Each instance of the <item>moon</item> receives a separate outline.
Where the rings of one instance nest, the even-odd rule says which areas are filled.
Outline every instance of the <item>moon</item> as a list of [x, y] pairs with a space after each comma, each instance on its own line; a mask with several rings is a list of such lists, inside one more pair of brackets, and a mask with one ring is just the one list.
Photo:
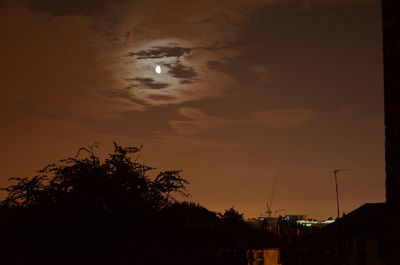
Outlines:
[[161, 72], [161, 68], [160, 65], [157, 65], [155, 68], [155, 72], [158, 74], [162, 73]]

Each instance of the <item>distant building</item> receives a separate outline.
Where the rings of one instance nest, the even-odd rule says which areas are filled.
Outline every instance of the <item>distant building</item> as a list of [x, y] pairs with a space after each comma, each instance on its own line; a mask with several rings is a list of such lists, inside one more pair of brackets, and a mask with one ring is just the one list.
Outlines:
[[307, 215], [286, 215], [281, 218], [284, 221], [296, 221], [294, 222], [301, 220], [307, 220]]
[[296, 221], [297, 224], [301, 226], [312, 227], [323, 227], [333, 223], [335, 220], [334, 219], [330, 219], [330, 220], [321, 221], [313, 220], [300, 220]]
[[261, 228], [262, 224], [262, 220], [259, 219], [262, 218], [262, 217], [258, 218], [249, 218], [244, 221], [249, 225], [254, 228]]
[[261, 226], [262, 227], [273, 234], [278, 236], [279, 234], [279, 217], [259, 217], [258, 220]]

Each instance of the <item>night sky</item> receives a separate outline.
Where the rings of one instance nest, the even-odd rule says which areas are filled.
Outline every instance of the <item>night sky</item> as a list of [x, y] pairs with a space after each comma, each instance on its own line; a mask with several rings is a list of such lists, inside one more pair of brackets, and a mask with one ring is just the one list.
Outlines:
[[1, 75], [0, 114], [1, 123], [0, 186], [9, 185], [8, 177], [33, 176], [35, 171], [50, 163], [74, 154], [79, 147], [99, 143], [99, 155], [112, 151], [112, 140], [124, 145], [144, 146], [138, 160], [162, 170], [183, 169], [182, 176], [189, 181], [190, 200], [197, 202], [214, 211], [222, 211], [233, 206], [247, 217], [256, 217], [265, 212], [275, 176], [280, 172], [272, 209], [286, 209], [279, 214], [305, 214], [311, 217], [324, 218], [337, 215], [333, 169], [348, 168], [352, 170], [338, 173], [342, 212], [348, 212], [366, 202], [384, 202], [384, 147], [382, 53], [380, 4], [378, 0], [74, 0], [0, 0], [0, 71]]

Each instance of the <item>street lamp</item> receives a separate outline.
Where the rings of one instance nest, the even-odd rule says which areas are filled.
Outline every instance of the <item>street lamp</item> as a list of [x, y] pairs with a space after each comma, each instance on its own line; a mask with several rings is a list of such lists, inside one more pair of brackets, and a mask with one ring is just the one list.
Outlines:
[[333, 171], [335, 179], [336, 190], [336, 194], [337, 210], [337, 218], [338, 220], [340, 216], [339, 203], [339, 195], [337, 179], [337, 173], [348, 170], [351, 170], [348, 168], [344, 169], [334, 169]]

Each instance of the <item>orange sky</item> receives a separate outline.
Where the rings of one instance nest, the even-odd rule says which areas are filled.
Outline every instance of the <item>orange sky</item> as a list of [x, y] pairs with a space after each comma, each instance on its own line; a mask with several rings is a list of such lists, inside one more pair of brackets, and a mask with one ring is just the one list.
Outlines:
[[[110, 151], [113, 141], [126, 145], [145, 145], [139, 160], [160, 169], [182, 169], [184, 177], [190, 181], [190, 199], [216, 212], [234, 206], [248, 217], [255, 217], [265, 212], [275, 174], [280, 173], [272, 209], [286, 209], [280, 214], [305, 214], [311, 217], [325, 218], [336, 214], [334, 180], [331, 172], [335, 168], [352, 168], [339, 176], [342, 210], [347, 212], [365, 202], [379, 202], [384, 200], [384, 146], [381, 24], [379, 0], [238, 0], [204, 1], [180, 0], [171, 1], [119, 0], [75, 0], [63, 1], [41, 0], [3, 0], [0, 4], [1, 59], [0, 64], [1, 81], [0, 102], [1, 135], [3, 139], [0, 169], [0, 185], [5, 186], [9, 177], [30, 176], [43, 166], [72, 154], [80, 147], [96, 142], [100, 143], [100, 154]], [[154, 72], [155, 65], [161, 65], [161, 75]]]

